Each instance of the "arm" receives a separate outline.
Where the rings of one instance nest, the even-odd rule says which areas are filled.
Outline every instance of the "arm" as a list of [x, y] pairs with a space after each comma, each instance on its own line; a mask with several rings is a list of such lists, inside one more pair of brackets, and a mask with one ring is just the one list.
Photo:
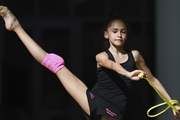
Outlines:
[[131, 72], [128, 71], [123, 68], [120, 64], [113, 61], [109, 59], [107, 54], [104, 52], [101, 53], [97, 54], [96, 57], [97, 65], [98, 69], [100, 67], [104, 67], [112, 70], [131, 79], [134, 80], [139, 80], [138, 74], [144, 71], [139, 70], [135, 70]]
[[169, 100], [171, 100], [170, 96], [168, 94], [165, 89], [162, 85], [158, 79], [153, 76], [150, 70], [147, 66], [143, 58], [139, 52], [134, 50], [133, 53], [135, 59], [136, 65], [137, 68], [141, 70], [146, 71], [147, 74], [149, 79], [160, 92], [163, 93], [164, 96]]
[[[153, 76], [150, 70], [147, 66], [143, 58], [139, 52], [135, 50], [133, 51], [133, 55], [135, 59], [137, 68], [146, 72], [148, 76], [148, 78], [154, 85], [167, 99], [167, 100], [171, 100], [171, 98], [163, 86], [157, 78]], [[174, 116], [177, 118], [179, 118], [179, 116], [173, 111], [174, 112]], [[179, 106], [176, 106], [177, 109], [180, 110]]]

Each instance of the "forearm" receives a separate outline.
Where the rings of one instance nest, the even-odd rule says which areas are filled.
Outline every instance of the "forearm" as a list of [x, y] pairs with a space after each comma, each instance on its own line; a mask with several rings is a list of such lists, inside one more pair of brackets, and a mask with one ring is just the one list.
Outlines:
[[128, 77], [129, 72], [125, 69], [118, 63], [113, 63], [112, 65], [112, 69], [119, 74], [123, 75], [124, 76]]
[[163, 86], [160, 82], [159, 80], [155, 80], [151, 83], [153, 83], [155, 87], [159, 90], [160, 94], [161, 92], [162, 94], [167, 100], [171, 100], [171, 98], [169, 94], [167, 92]]

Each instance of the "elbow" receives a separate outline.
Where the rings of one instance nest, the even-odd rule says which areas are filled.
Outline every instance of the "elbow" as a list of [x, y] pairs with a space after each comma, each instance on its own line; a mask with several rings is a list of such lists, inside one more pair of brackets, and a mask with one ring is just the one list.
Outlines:
[[115, 66], [116, 63], [111, 63], [111, 69], [116, 72], [118, 72], [116, 68], [116, 64]]

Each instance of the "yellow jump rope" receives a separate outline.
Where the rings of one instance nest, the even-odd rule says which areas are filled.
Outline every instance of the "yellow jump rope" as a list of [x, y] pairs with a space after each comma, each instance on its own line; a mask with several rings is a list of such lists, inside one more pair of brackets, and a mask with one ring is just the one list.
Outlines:
[[[156, 117], [167, 111], [170, 107], [171, 108], [177, 113], [180, 114], [180, 110], [179, 112], [174, 105], [179, 105], [179, 102], [176, 100], [170, 100], [170, 101], [166, 99], [166, 97], [162, 95], [162, 93], [154, 86], [150, 80], [146, 77], [147, 78], [145, 78], [148, 82], [154, 89], [157, 93], [164, 101], [165, 102], [156, 105], [148, 109], [147, 114], [148, 117]], [[156, 114], [152, 115], [149, 114], [151, 110], [152, 110], [161, 106], [168, 104], [166, 105], [168, 105], [165, 109], [160, 112]], [[143, 74], [141, 73], [137, 76], [140, 78], [142, 78]]]

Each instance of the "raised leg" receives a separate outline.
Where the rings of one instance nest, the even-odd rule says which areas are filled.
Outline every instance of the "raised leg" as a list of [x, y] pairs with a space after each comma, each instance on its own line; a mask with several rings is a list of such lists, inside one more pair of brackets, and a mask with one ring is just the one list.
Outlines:
[[[5, 22], [6, 29], [12, 31], [14, 31], [18, 36], [22, 42], [28, 50], [33, 57], [40, 63], [43, 61], [47, 53], [47, 52], [40, 47], [24, 30], [21, 26], [19, 22], [13, 14], [8, 8], [4, 6], [0, 6], [0, 14], [3, 18]], [[89, 109], [89, 107], [86, 95], [87, 86], [72, 73], [64, 66], [64, 67], [55, 73], [59, 79], [60, 81], [68, 92], [77, 102], [88, 115], [90, 114]]]

